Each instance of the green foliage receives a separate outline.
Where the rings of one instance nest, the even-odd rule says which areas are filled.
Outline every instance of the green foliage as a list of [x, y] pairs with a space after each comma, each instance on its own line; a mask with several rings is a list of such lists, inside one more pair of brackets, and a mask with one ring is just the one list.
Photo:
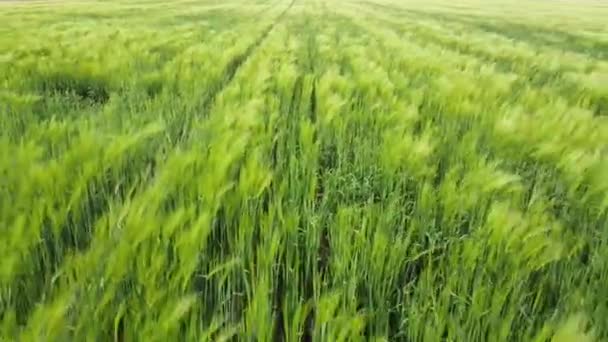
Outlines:
[[216, 341], [237, 340], [282, 341], [596, 341], [608, 339], [608, 245], [608, 124], [606, 116], [608, 64], [604, 60], [606, 8], [590, 1], [575, 5], [495, 0], [482, 4], [470, 0], [457, 6], [446, 0], [400, 2], [388, 0], [356, 1], [287, 0], [271, 1], [122, 1], [1, 3], [0, 59], [0, 340]]

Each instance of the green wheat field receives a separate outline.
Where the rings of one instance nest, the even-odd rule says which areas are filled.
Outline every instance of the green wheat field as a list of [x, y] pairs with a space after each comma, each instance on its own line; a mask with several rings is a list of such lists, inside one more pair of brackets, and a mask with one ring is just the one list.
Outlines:
[[499, 341], [571, 342], [608, 341], [608, 2], [596, 0], [198, 0], [20, 1], [0, 1], [0, 341]]

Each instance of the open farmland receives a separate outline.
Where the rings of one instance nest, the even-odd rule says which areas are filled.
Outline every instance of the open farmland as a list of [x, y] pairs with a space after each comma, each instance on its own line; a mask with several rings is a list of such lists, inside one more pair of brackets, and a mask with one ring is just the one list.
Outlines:
[[192, 0], [50, 1], [0, 1], [0, 341], [582, 341], [608, 341], [608, 3], [602, 1], [414, 0]]

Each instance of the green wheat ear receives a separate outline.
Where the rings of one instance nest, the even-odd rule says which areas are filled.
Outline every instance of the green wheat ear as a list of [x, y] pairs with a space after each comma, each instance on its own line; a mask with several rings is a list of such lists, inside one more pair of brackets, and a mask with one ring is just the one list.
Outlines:
[[0, 341], [16, 341], [498, 341], [601, 341], [607, 339], [608, 213], [608, 81], [608, 37], [605, 32], [608, 7], [591, 0], [570, 1], [434, 0], [291, 0], [63, 1], [0, 1], [0, 113]]

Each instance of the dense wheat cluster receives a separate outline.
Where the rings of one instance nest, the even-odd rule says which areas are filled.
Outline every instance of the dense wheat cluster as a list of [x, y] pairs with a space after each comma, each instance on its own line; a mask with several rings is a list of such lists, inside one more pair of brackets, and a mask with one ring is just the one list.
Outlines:
[[414, 0], [178, 0], [46, 1], [0, 1], [0, 341], [603, 341], [608, 337], [608, 5], [602, 1]]

